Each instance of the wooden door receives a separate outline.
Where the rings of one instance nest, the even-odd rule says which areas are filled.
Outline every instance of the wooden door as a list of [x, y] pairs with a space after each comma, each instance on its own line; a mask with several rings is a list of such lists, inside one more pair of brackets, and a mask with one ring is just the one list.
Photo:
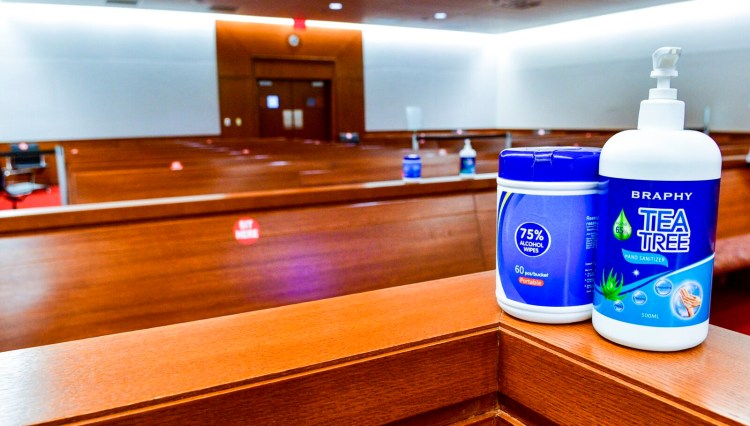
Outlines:
[[259, 79], [257, 83], [258, 87], [259, 117], [259, 136], [264, 137], [280, 137], [325, 140], [331, 140], [330, 127], [330, 80], [294, 80], [272, 79]]

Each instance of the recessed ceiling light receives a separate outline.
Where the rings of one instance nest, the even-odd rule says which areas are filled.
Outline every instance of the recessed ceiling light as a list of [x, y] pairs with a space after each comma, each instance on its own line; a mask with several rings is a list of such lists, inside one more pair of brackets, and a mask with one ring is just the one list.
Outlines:
[[443, 20], [447, 18], [447, 13], [443, 12], [436, 12], [434, 15], [434, 19], [439, 20]]
[[339, 10], [343, 9], [343, 4], [339, 2], [331, 2], [333, 3], [329, 3], [329, 9], [334, 10]]

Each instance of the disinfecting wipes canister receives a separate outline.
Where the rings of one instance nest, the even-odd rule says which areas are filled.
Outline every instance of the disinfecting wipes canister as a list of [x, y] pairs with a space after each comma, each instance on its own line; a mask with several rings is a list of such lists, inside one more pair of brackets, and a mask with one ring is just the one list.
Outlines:
[[497, 215], [497, 241], [496, 294], [499, 304], [504, 311], [520, 319], [545, 323], [567, 323], [589, 319], [591, 315], [595, 270], [595, 256], [599, 223], [598, 208], [598, 167], [600, 150], [596, 148], [556, 147], [506, 149], [500, 153], [499, 164]]

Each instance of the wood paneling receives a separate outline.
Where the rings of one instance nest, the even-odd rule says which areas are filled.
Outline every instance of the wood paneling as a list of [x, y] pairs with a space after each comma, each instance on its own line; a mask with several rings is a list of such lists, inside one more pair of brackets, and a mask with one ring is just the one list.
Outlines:
[[486, 192], [474, 194], [475, 209], [480, 233], [482, 237], [482, 253], [484, 261], [484, 265], [486, 269], [496, 269], [496, 256], [497, 238], [496, 234], [497, 204], [497, 191], [494, 192]]
[[674, 353], [655, 353], [626, 348], [609, 342], [598, 336], [589, 322], [570, 325], [548, 326], [520, 321], [504, 314], [501, 329], [501, 363], [500, 387], [503, 394], [557, 423], [564, 424], [702, 424], [716, 423], [735, 424], [750, 422], [750, 376], [737, 373], [750, 366], [750, 337], [717, 327], [711, 326], [708, 339], [696, 348]]
[[750, 199], [750, 167], [744, 167], [742, 168], [732, 168], [722, 170], [721, 184], [719, 198], [719, 212], [717, 228], [717, 238], [721, 238], [750, 233], [750, 208], [748, 208], [747, 203]]
[[[253, 121], [257, 118], [256, 78], [330, 79], [332, 83], [332, 123], [331, 140], [341, 131], [351, 131], [364, 133], [364, 79], [361, 31], [314, 28], [298, 30], [285, 26], [217, 21], [217, 63], [219, 76], [221, 117], [241, 117], [248, 123], [241, 128], [228, 129], [222, 126], [222, 136], [258, 136], [258, 126]], [[299, 47], [291, 47], [286, 40], [291, 33], [298, 34], [301, 40]]]
[[424, 180], [420, 185], [408, 184], [398, 181], [302, 188], [297, 189], [230, 194], [217, 194], [201, 196], [177, 197], [166, 199], [80, 205], [45, 209], [30, 214], [24, 212], [0, 211], [0, 236], [16, 236], [26, 233], [42, 233], [68, 228], [100, 226], [111, 224], [175, 219], [207, 215], [216, 215], [234, 212], [240, 214], [248, 211], [328, 205], [338, 203], [368, 202], [376, 199], [385, 200], [435, 195], [436, 196], [459, 192], [468, 193], [496, 189], [495, 177], [490, 175], [470, 180], [461, 179], [457, 176]]
[[750, 337], [711, 326], [708, 339], [697, 348], [675, 353], [653, 353], [620, 347], [599, 337], [588, 322], [566, 325], [542, 325], [516, 320], [500, 312], [494, 297], [494, 273], [486, 272], [464, 276], [219, 318], [47, 346], [0, 353], [0, 423], [13, 424], [73, 422], [123, 424], [381, 424], [397, 420], [405, 424], [536, 424], [551, 421], [561, 424], [747, 424], [750, 420], [750, 377], [742, 373], [750, 369]]

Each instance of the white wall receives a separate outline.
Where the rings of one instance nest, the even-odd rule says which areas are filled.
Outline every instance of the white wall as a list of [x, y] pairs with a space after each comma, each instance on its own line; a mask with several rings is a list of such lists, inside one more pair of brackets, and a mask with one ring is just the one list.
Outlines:
[[[702, 128], [704, 107], [711, 107], [711, 129], [727, 131], [750, 131], [750, 0], [701, 0], [658, 7], [649, 11], [599, 18], [499, 36], [376, 27], [363, 28], [366, 125], [368, 131], [407, 129], [405, 106], [421, 106], [424, 129], [525, 128], [619, 129], [635, 127], [639, 103], [652, 88], [650, 54], [661, 45], [683, 46], [683, 55], [678, 65], [681, 76], [674, 81], [679, 97], [687, 102], [687, 126]], [[219, 134], [220, 130], [213, 18], [192, 14], [111, 8], [96, 16], [85, 14], [80, 7], [60, 6], [45, 14], [34, 8], [42, 6], [0, 2], [0, 141], [82, 139]]]
[[422, 129], [493, 128], [496, 118], [496, 60], [491, 41], [493, 37], [483, 35], [449, 32], [370, 27], [363, 31], [366, 126], [367, 131], [392, 130], [402, 130], [407, 128], [405, 108], [409, 106], [419, 106], [422, 111]]
[[85, 139], [133, 137], [219, 134], [219, 127], [214, 20], [187, 14], [132, 10], [0, 3], [0, 141]]
[[636, 126], [639, 102], [648, 96], [648, 90], [656, 84], [649, 76], [651, 69], [651, 53], [660, 46], [678, 46], [684, 49], [677, 66], [680, 76], [672, 82], [678, 90], [678, 97], [686, 102], [686, 126], [693, 128], [702, 128], [705, 107], [710, 107], [710, 129], [726, 131], [750, 131], [750, 2], [715, 0], [670, 5], [613, 16], [603, 17], [499, 36], [498, 51], [498, 106], [497, 127], [605, 129], [632, 128]]

